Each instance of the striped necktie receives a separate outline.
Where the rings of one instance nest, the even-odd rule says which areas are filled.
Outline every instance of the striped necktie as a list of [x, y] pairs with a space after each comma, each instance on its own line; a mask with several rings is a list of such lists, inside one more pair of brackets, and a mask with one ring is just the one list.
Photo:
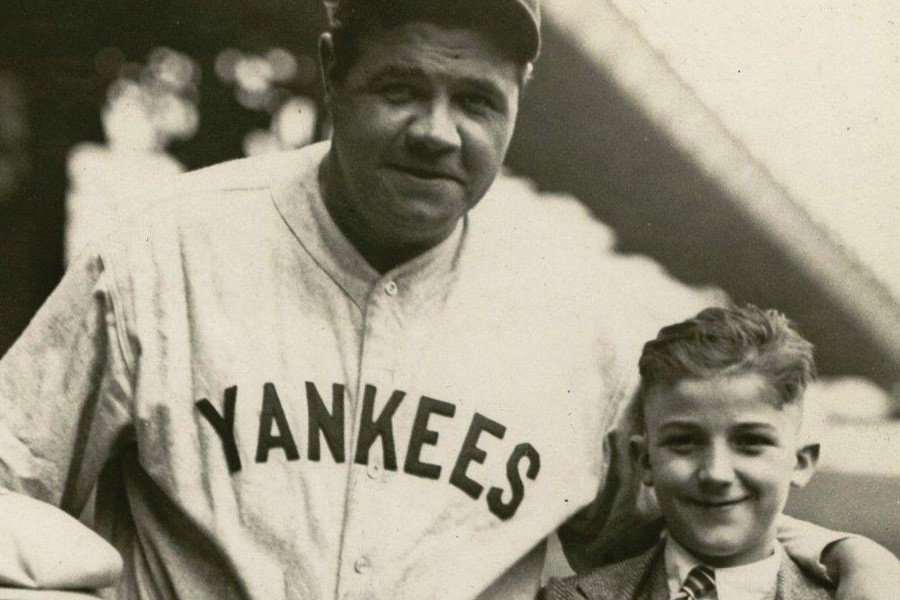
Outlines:
[[712, 569], [704, 565], [700, 565], [691, 570], [678, 593], [672, 600], [700, 600], [715, 590], [715, 575]]

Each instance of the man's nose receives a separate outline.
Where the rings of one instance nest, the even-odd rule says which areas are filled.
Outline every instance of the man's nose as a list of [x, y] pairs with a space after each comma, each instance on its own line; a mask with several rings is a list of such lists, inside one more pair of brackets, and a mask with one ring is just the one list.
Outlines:
[[698, 479], [702, 484], [715, 485], [729, 484], [735, 479], [735, 466], [731, 450], [726, 443], [713, 443], [704, 454], [702, 463], [698, 472]]
[[449, 101], [442, 98], [436, 98], [423, 105], [420, 111], [408, 127], [407, 138], [410, 145], [414, 150], [424, 151], [432, 155], [438, 155], [458, 150], [461, 145], [461, 137]]

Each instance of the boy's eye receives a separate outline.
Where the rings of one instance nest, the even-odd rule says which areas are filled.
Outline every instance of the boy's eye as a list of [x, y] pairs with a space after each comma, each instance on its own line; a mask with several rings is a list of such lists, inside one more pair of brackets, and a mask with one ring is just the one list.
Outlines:
[[769, 436], [758, 434], [748, 434], [739, 434], [734, 440], [734, 444], [740, 451], [751, 454], [758, 454], [768, 447], [775, 446], [777, 442]]
[[661, 441], [661, 445], [671, 451], [677, 454], [686, 454], [698, 449], [703, 442], [695, 436], [689, 435], [673, 435], [665, 438]]

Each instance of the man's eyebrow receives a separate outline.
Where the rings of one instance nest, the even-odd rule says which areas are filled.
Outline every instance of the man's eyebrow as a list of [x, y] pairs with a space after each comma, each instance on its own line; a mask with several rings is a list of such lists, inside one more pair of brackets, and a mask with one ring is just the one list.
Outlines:
[[499, 96], [505, 96], [501, 88], [493, 79], [486, 77], [464, 77], [460, 79], [460, 83], [464, 86], [466, 86], [488, 94]]
[[405, 66], [398, 64], [389, 64], [371, 73], [367, 81], [373, 82], [385, 79], [400, 78], [427, 79], [425, 72], [420, 67]]
[[[370, 83], [384, 79], [401, 78], [407, 78], [427, 80], [428, 76], [424, 70], [416, 66], [407, 66], [400, 64], [389, 64], [371, 73], [368, 79]], [[461, 87], [466, 87], [484, 92], [492, 95], [503, 96], [503, 92], [499, 84], [489, 77], [466, 76], [457, 79], [457, 85]]]

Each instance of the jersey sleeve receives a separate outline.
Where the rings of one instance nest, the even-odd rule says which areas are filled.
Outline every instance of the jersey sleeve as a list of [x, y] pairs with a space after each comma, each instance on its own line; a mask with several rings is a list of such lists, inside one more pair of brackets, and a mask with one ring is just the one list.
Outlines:
[[0, 487], [55, 505], [74, 515], [81, 513], [101, 470], [129, 427], [132, 380], [125, 324], [117, 308], [117, 293], [111, 270], [99, 251], [91, 251], [72, 264], [61, 282], [22, 335], [0, 362]]
[[777, 523], [777, 537], [789, 555], [808, 573], [816, 576], [826, 582], [830, 582], [826, 568], [821, 561], [822, 555], [828, 546], [834, 543], [850, 537], [859, 537], [846, 533], [838, 532], [815, 524], [785, 515], [781, 515]]
[[640, 479], [632, 464], [628, 448], [628, 440], [633, 431], [635, 415], [632, 404], [628, 404], [618, 419], [616, 425], [605, 438], [603, 447], [608, 461], [604, 479], [594, 501], [576, 514], [557, 531], [565, 556], [575, 573], [583, 573], [593, 568], [621, 561], [638, 555], [652, 547], [658, 540], [663, 528], [662, 520], [657, 504], [648, 489], [640, 483]]

